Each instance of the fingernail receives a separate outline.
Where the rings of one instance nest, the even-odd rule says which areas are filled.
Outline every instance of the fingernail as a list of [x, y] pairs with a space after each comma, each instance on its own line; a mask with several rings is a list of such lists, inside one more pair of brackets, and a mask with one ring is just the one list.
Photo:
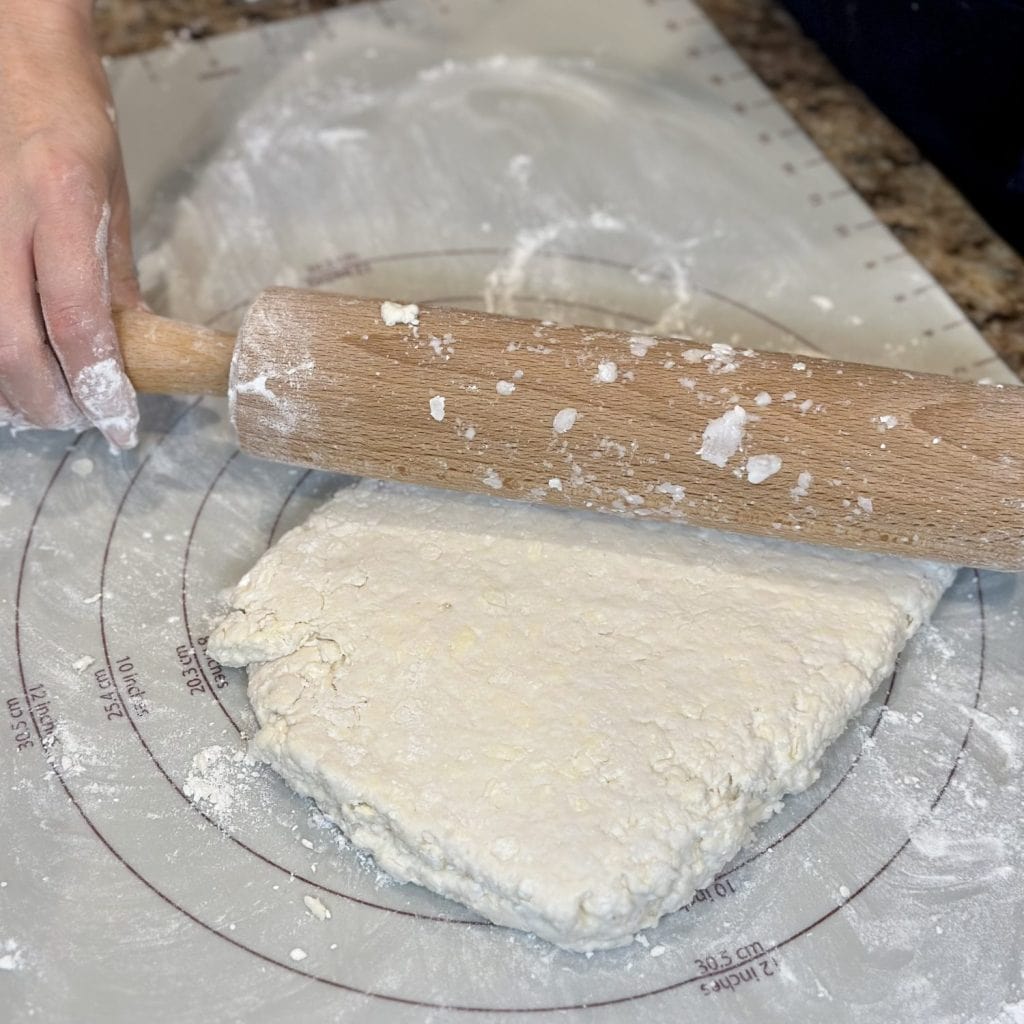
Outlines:
[[127, 450], [136, 447], [138, 442], [136, 425], [129, 426], [123, 425], [109, 425], [98, 427], [114, 449]]
[[88, 366], [81, 370], [75, 379], [73, 390], [79, 405], [93, 423], [103, 434], [111, 444], [123, 449], [134, 447], [137, 443], [137, 432], [139, 413], [134, 389], [117, 360], [109, 358]]

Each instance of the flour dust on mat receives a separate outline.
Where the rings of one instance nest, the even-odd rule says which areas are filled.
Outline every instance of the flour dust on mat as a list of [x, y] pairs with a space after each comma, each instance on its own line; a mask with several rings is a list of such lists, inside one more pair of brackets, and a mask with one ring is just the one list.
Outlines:
[[303, 525], [288, 533], [241, 581], [231, 599], [232, 609], [210, 639], [209, 652], [224, 664], [249, 667], [249, 696], [261, 727], [251, 747], [391, 874], [462, 902], [496, 923], [525, 929], [570, 950], [619, 947], [692, 899], [780, 805], [783, 796], [812, 784], [820, 757], [892, 668], [899, 650], [929, 614], [953, 575], [950, 569], [923, 563], [786, 544], [369, 482], [342, 490]]

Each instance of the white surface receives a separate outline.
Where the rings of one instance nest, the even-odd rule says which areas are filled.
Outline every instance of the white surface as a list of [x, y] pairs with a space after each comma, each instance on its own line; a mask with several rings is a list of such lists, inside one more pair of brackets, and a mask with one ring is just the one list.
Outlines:
[[[1021, 1000], [1021, 730], [1022, 598], [1016, 579], [963, 574], [901, 658], [897, 674], [825, 756], [822, 779], [756, 832], [755, 845], [689, 906], [629, 948], [581, 957], [478, 922], [452, 903], [387, 881], [270, 772], [232, 759], [255, 727], [240, 674], [210, 665], [200, 643], [230, 587], [280, 532], [305, 519], [336, 485], [237, 456], [223, 403], [145, 400], [141, 450], [115, 460], [92, 434], [64, 455], [69, 438], [0, 437], [0, 672], [6, 739], [0, 742], [0, 957], [0, 989], [14, 1019], [80, 1023], [83, 1009], [109, 1021], [309, 1020], [423, 1022], [486, 1021], [598, 1022], [765, 1021], [989, 1020]], [[233, 324], [250, 295], [275, 278], [414, 302], [446, 297], [645, 333], [673, 321], [701, 338], [797, 347], [990, 376], [995, 357], [923, 272], [870, 215], [689, 3], [630, 0], [449, 0], [374, 4], [117, 63], [113, 70], [150, 300], [163, 312]], [[191, 802], [182, 792], [199, 754], [219, 745], [226, 753], [202, 760], [221, 808]], [[333, 917], [314, 920], [302, 896], [319, 897]], [[195, 218], [222, 240], [209, 253]], [[95, 463], [86, 479], [69, 468], [81, 456]], [[543, 56], [550, 73], [539, 82], [529, 67]]]

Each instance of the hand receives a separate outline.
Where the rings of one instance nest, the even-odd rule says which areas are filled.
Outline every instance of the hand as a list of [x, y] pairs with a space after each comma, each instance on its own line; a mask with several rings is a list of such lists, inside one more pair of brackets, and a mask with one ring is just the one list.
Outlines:
[[138, 412], [134, 391], [124, 372], [110, 306], [137, 306], [141, 302], [132, 260], [128, 196], [108, 83], [91, 33], [91, 0], [6, 0], [0, 26], [0, 421], [20, 426], [81, 430], [95, 424], [112, 444], [126, 448], [136, 444]]

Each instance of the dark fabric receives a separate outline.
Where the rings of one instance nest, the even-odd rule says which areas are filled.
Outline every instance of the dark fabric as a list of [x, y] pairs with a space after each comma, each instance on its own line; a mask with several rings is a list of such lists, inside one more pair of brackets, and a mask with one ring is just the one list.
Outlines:
[[960, 189], [999, 233], [1024, 254], [1024, 0], [780, 0], [837, 66], [874, 101]]

